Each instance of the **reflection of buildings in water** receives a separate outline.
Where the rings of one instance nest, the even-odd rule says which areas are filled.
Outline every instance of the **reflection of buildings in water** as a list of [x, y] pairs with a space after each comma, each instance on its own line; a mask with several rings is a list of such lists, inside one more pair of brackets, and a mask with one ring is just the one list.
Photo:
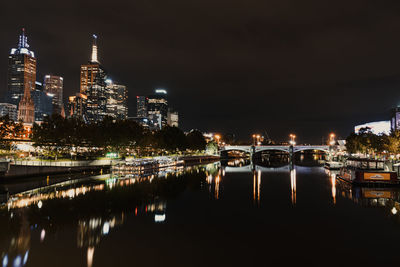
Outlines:
[[[20, 232], [16, 234], [16, 236], [11, 239], [9, 248], [4, 253], [0, 254], [3, 266], [23, 266], [27, 263], [30, 244], [31, 230], [28, 222], [25, 216], [27, 208], [32, 207], [41, 209], [43, 205], [46, 205], [46, 201], [54, 199], [72, 199], [84, 195], [89, 192], [108, 190], [117, 187], [122, 187], [131, 185], [145, 181], [151, 181], [156, 177], [150, 176], [151, 177], [140, 178], [116, 179], [112, 178], [105, 181], [95, 181], [90, 184], [84, 185], [78, 185], [74, 188], [70, 187], [74, 185], [68, 184], [67, 186], [63, 183], [29, 191], [11, 196], [8, 202], [4, 205], [0, 206], [0, 208], [5, 209], [9, 212], [11, 218], [17, 219], [17, 214], [23, 214]], [[106, 235], [116, 226], [124, 223], [124, 216], [122, 212], [121, 215], [115, 215], [110, 219], [106, 219], [99, 217], [94, 217], [87, 220], [79, 220], [77, 232], [77, 245], [81, 248], [87, 248], [87, 262], [88, 266], [92, 266], [94, 252], [96, 245], [100, 242], [102, 237]], [[139, 215], [143, 209], [143, 214], [154, 213], [154, 221], [157, 223], [164, 222], [166, 218], [165, 212], [166, 208], [166, 203], [161, 200], [135, 208], [135, 215]], [[40, 242], [43, 242], [46, 236], [46, 230], [42, 229], [40, 233]]]
[[29, 226], [29, 222], [24, 214], [21, 214], [21, 222], [19, 231], [13, 236], [11, 238], [9, 247], [1, 253], [2, 259], [2, 267], [9, 266], [18, 267], [25, 266], [27, 262], [29, 254], [30, 245], [31, 237], [31, 231]]
[[[87, 250], [87, 266], [91, 267], [93, 263], [94, 254], [96, 246], [101, 242], [102, 238], [110, 233], [112, 229], [123, 224], [125, 221], [125, 215], [123, 212], [119, 215], [115, 215], [108, 219], [106, 219], [99, 217], [93, 217], [88, 220], [78, 220], [77, 239], [77, 244], [78, 248], [82, 248]], [[154, 222], [159, 223], [164, 222], [166, 218], [166, 202], [162, 201], [144, 205], [140, 207], [136, 207], [134, 212], [135, 216], [139, 216], [140, 214], [147, 215], [154, 213]]]
[[293, 205], [296, 205], [296, 189], [297, 191], [296, 184], [296, 168], [295, 170], [294, 168], [290, 170], [290, 174], [291, 188], [291, 201]]
[[353, 187], [347, 183], [338, 180], [336, 183], [336, 189], [342, 194], [339, 194], [343, 197], [351, 200], [357, 204], [366, 207], [379, 208], [384, 210], [388, 214], [395, 217], [400, 224], [400, 188], [382, 188], [360, 187]]
[[208, 189], [209, 193], [212, 193], [213, 185], [214, 185], [214, 197], [215, 199], [219, 199], [220, 195], [220, 184], [222, 179], [221, 179], [225, 174], [224, 170], [221, 169], [223, 168], [219, 168], [210, 173], [207, 170], [206, 173], [206, 182], [208, 186]]

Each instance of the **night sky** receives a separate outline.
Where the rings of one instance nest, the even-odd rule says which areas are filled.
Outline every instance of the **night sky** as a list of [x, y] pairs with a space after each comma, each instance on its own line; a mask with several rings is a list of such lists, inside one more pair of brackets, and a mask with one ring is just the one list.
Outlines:
[[200, 0], [70, 1], [0, 1], [0, 92], [2, 97], [6, 91], [7, 65], [10, 49], [15, 47], [22, 27], [26, 27], [29, 43], [38, 60], [38, 73], [64, 76], [64, 99], [79, 91], [79, 66], [89, 61], [92, 33], [98, 34], [99, 58], [112, 79], [126, 85], [129, 91], [129, 115], [135, 117], [136, 95], [151, 94], [154, 88], [168, 89], [170, 105], [179, 111], [182, 129], [197, 128], [204, 131], [215, 131], [239, 134], [241, 139], [250, 139], [251, 133], [267, 133], [276, 140], [287, 140], [291, 131], [298, 136], [298, 142], [318, 143], [332, 131], [345, 138], [356, 124], [389, 118], [391, 107], [400, 104], [400, 1], [340, 0], [333, 1], [261, 0]]

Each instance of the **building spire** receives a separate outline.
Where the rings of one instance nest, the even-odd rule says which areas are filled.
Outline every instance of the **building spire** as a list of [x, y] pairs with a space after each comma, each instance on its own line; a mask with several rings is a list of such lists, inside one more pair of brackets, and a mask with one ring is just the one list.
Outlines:
[[98, 59], [97, 44], [97, 35], [93, 34], [93, 40], [92, 49], [91, 62], [94, 63], [99, 63]]
[[19, 49], [24, 48], [29, 48], [28, 41], [27, 43], [27, 38], [25, 34], [25, 28], [22, 28], [22, 33], [19, 37], [19, 41], [18, 46]]

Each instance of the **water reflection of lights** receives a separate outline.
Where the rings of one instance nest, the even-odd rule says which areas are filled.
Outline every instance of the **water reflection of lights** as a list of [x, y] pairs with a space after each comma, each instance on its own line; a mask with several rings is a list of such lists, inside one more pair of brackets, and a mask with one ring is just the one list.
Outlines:
[[221, 178], [219, 174], [218, 174], [216, 178], [215, 179], [215, 198], [218, 199], [219, 199], [219, 191]]
[[[4, 266], [23, 266], [27, 262], [30, 246], [31, 232], [38, 228], [38, 225], [30, 225], [24, 216], [28, 206], [35, 210], [41, 209], [41, 213], [47, 213], [49, 205], [45, 202], [54, 199], [65, 199], [67, 200], [82, 196], [90, 192], [109, 190], [115, 187], [123, 187], [147, 181], [148, 182], [155, 181], [159, 176], [153, 174], [145, 177], [141, 177], [133, 176], [125, 178], [119, 178], [112, 176], [108, 179], [101, 178], [100, 180], [90, 179], [88, 183], [82, 185], [82, 180], [77, 180], [59, 183], [27, 191], [10, 196], [6, 204], [0, 205], [0, 209], [5, 209], [9, 211], [10, 218], [14, 220], [18, 219], [22, 219], [21, 229], [19, 233], [11, 238], [10, 247], [1, 253], [1, 264]], [[119, 214], [111, 214], [109, 218], [100, 217], [93, 217], [86, 219], [77, 219], [78, 226], [77, 246], [87, 252], [87, 262], [88, 266], [92, 266], [95, 249], [103, 237], [110, 234], [115, 227], [124, 223], [124, 211]], [[166, 202], [156, 198], [157, 199], [139, 206], [133, 207], [133, 210], [128, 210], [129, 213], [133, 212], [136, 215], [154, 212], [154, 222], [164, 222], [166, 219]], [[48, 235], [47, 229], [39, 227], [38, 239], [42, 243]], [[219, 189], [221, 178], [220, 172], [215, 178], [216, 188], [216, 198], [219, 198]], [[199, 168], [188, 168], [194, 172], [199, 171]], [[203, 172], [206, 168], [200, 168]], [[211, 174], [211, 183], [213, 178]], [[164, 177], [168, 177], [167, 173]], [[175, 177], [179, 177], [178, 173]], [[49, 221], [51, 217], [47, 217]]]
[[255, 204], [257, 200], [257, 204], [260, 205], [261, 189], [261, 170], [257, 170], [259, 171], [253, 171], [253, 201]]
[[331, 189], [333, 201], [334, 206], [336, 203], [336, 174], [332, 173], [331, 176], [331, 187], [332, 185]]
[[155, 214], [154, 219], [154, 221], [158, 223], [159, 222], [164, 222], [166, 218], [166, 215], [164, 214]]
[[40, 242], [43, 242], [45, 238], [46, 233], [45, 229], [42, 229], [40, 236]]
[[398, 211], [397, 211], [396, 207], [393, 207], [391, 210], [392, 214], [395, 215], [396, 215]]
[[94, 251], [95, 250], [94, 247], [88, 247], [87, 252], [87, 265], [88, 267], [92, 267], [93, 263]]
[[384, 188], [362, 187], [352, 187], [346, 183], [336, 180], [336, 188], [342, 197], [352, 200], [355, 203], [364, 207], [370, 207], [379, 208], [385, 211], [391, 217], [395, 219], [400, 223], [400, 212], [399, 214], [400, 206], [400, 190], [397, 188]]
[[6, 254], [3, 258], [2, 262], [2, 266], [5, 267], [8, 265], [8, 255]]
[[296, 203], [296, 171], [297, 170], [293, 169], [290, 171], [291, 187], [291, 201], [294, 206]]

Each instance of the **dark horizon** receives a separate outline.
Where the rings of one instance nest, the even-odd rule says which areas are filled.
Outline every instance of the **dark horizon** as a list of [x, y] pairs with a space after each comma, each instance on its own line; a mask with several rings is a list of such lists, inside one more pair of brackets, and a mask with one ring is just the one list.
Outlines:
[[253, 133], [267, 133], [273, 140], [286, 141], [290, 133], [296, 133], [298, 143], [318, 143], [332, 131], [343, 139], [352, 132], [354, 125], [372, 121], [389, 119], [390, 109], [400, 103], [400, 75], [398, 66], [400, 38], [396, 33], [400, 25], [400, 18], [397, 13], [400, 3], [393, 1], [382, 3], [374, 1], [336, 1], [330, 4], [313, 1], [302, 3], [295, 1], [271, 1], [267, 3], [230, 1], [212, 1], [192, 2], [176, 0], [167, 3], [163, 1], [138, 1], [133, 2], [117, 1], [87, 1], [55, 3], [48, 1], [21, 1], [17, 3], [6, 2], [0, 4], [2, 41], [0, 45], [0, 88], [0, 97], [4, 97], [7, 87], [7, 60], [10, 49], [16, 47], [21, 29], [26, 28], [29, 43], [37, 58], [38, 82], [45, 73], [64, 76], [64, 100], [79, 91], [79, 67], [89, 61], [92, 34], [98, 34], [99, 59], [111, 78], [127, 86], [129, 94], [129, 116], [135, 116], [136, 95], [149, 95], [156, 88], [167, 88], [170, 104], [180, 113], [180, 124], [185, 131], [194, 128], [206, 131], [238, 134], [241, 140], [250, 140]]

